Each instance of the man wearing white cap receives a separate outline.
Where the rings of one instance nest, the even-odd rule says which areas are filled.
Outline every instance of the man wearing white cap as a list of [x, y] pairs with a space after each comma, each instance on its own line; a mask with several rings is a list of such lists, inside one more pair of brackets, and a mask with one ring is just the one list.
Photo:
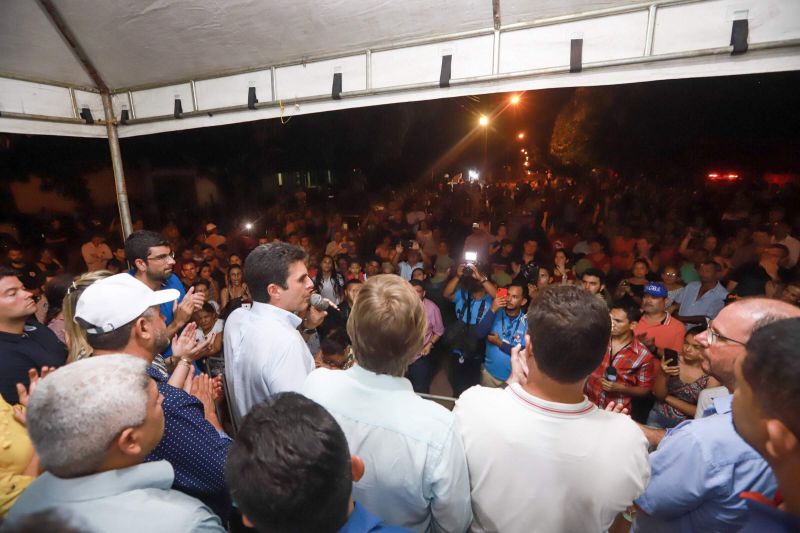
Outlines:
[[[148, 374], [156, 381], [159, 391], [164, 397], [163, 405], [166, 421], [164, 437], [145, 461], [167, 460], [173, 465], [175, 472], [174, 488], [200, 499], [225, 519], [229, 509], [228, 495], [224, 484], [224, 466], [231, 440], [222, 430], [213, 411], [209, 383], [205, 375], [195, 380], [192, 390], [193, 395], [168, 384], [168, 374], [152, 365], [154, 357], [171, 342], [159, 306], [174, 301], [179, 295], [175, 289], [153, 291], [125, 272], [93, 283], [81, 294], [76, 305], [75, 321], [85, 331], [87, 340], [94, 350], [94, 356], [122, 353], [139, 357], [149, 364]], [[178, 365], [191, 365], [191, 359], [182, 356]]]

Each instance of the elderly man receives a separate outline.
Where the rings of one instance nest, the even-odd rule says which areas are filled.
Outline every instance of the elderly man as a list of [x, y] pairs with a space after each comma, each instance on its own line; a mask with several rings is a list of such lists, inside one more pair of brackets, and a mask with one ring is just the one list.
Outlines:
[[782, 501], [776, 498], [773, 502], [759, 494], [747, 493], [748, 521], [742, 532], [755, 533], [770, 531], [800, 531], [800, 483], [797, 476], [797, 466], [800, 462], [800, 413], [797, 408], [797, 399], [800, 395], [800, 318], [796, 317], [765, 325], [754, 332], [746, 346], [747, 354], [738, 359], [735, 370], [738, 385], [733, 399], [733, 415], [736, 431], [766, 459], [778, 479]]
[[[531, 303], [527, 319], [527, 344], [512, 350], [512, 384], [501, 388], [472, 387], [459, 398], [454, 412], [465, 447], [470, 474], [472, 506], [476, 517], [471, 529], [475, 532], [573, 532], [606, 531], [619, 513], [644, 491], [649, 475], [647, 444], [634, 422], [627, 417], [601, 410], [588, 401], [583, 391], [586, 378], [603, 360], [610, 333], [610, 318], [605, 304], [585, 290], [571, 286], [551, 286], [542, 291]], [[527, 362], [528, 373], [519, 383], [513, 367], [521, 358]]]
[[[752, 491], [773, 495], [776, 488], [776, 481], [767, 462], [735, 432], [731, 412], [732, 394], [716, 398], [702, 419], [684, 422], [668, 432], [642, 427], [651, 444], [660, 443], [657, 450], [651, 454], [652, 479], [644, 494], [636, 502], [638, 510], [633, 530], [641, 532], [680, 531], [737, 531], [742, 527], [745, 516], [745, 503], [739, 496], [741, 492]], [[752, 298], [735, 302], [722, 310], [710, 324], [708, 329], [694, 338], [705, 347], [704, 370], [714, 376], [732, 393], [736, 388], [735, 361], [745, 353], [745, 345], [759, 323], [800, 315], [800, 309], [785, 303], [761, 298]]]
[[161, 440], [165, 424], [161, 395], [147, 373], [147, 363], [136, 357], [119, 354], [82, 360], [60, 369], [39, 382], [29, 401], [27, 419], [29, 432], [45, 472], [30, 485], [13, 506], [7, 518], [9, 525], [44, 509], [55, 508], [89, 530], [139, 533], [145, 531], [187, 531], [224, 532], [219, 518], [198, 500], [170, 488], [174, 479], [173, 467], [166, 461], [142, 463]]
[[365, 459], [371, 466], [353, 489], [354, 498], [387, 522], [421, 532], [430, 531], [465, 532], [472, 519], [469, 498], [469, 478], [462, 444], [456, 430], [454, 416], [444, 407], [415, 395], [410, 382], [403, 377], [411, 361], [421, 351], [427, 325], [422, 301], [409, 283], [394, 274], [371, 277], [362, 287], [347, 325], [347, 329], [358, 365], [344, 371], [320, 369], [308, 375], [302, 393], [321, 404], [335, 417], [344, 431], [352, 453]]
[[[75, 320], [86, 334], [86, 340], [93, 349], [94, 356], [123, 353], [140, 358], [149, 365], [148, 372], [163, 396], [166, 427], [163, 438], [147, 457], [147, 461], [168, 460], [175, 469], [174, 488], [201, 499], [223, 518], [227, 517], [230, 507], [228, 495], [224, 483], [224, 465], [231, 441], [224, 432], [216, 416], [207, 381], [203, 379], [195, 380], [191, 394], [168, 383], [169, 375], [153, 361], [160, 351], [169, 344], [168, 330], [160, 310], [162, 304], [174, 302], [179, 293], [173, 289], [153, 291], [127, 274], [118, 274], [93, 283], [80, 295], [76, 305]], [[194, 351], [185, 353], [181, 351], [174, 356], [180, 360], [173, 376], [182, 374], [184, 378], [190, 373]], [[208, 345], [208, 341], [195, 347]]]

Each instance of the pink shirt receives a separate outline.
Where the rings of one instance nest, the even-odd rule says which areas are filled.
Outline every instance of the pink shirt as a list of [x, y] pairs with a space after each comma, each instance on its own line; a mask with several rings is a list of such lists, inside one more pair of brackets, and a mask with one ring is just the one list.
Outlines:
[[[441, 313], [437, 305], [432, 301], [426, 298], [422, 300], [428, 326], [424, 338], [423, 345], [427, 344], [432, 338], [434, 334], [440, 337], [444, 334], [444, 327]], [[421, 357], [419, 353], [414, 360], [415, 361]]]

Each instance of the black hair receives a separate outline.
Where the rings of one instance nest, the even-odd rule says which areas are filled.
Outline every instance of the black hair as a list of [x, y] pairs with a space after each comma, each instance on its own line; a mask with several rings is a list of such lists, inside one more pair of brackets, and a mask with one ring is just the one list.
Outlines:
[[200, 278], [193, 282], [191, 286], [195, 288], [200, 285], [204, 285], [207, 289], [211, 289], [211, 287], [210, 282], [206, 279], [204, 278]]
[[611, 306], [611, 309], [619, 309], [623, 311], [626, 315], [627, 319], [631, 322], [638, 322], [642, 316], [642, 312], [639, 306], [635, 305], [628, 300], [624, 299], [618, 301]]
[[590, 276], [597, 277], [602, 285], [605, 285], [606, 281], [606, 277], [605, 273], [601, 270], [596, 268], [588, 268], [581, 274], [581, 280], [585, 276]]
[[236, 506], [260, 532], [285, 533], [300, 531], [307, 533], [335, 533], [347, 522], [352, 484], [350, 453], [345, 435], [333, 416], [317, 403], [297, 393], [287, 392], [275, 395], [254, 407], [246, 417], [228, 454], [225, 470], [227, 483]]
[[527, 317], [532, 351], [537, 367], [543, 374], [560, 383], [577, 383], [586, 378], [601, 362], [606, 351], [610, 335], [610, 318], [606, 304], [590, 293], [575, 286], [551, 285], [540, 291], [537, 297], [531, 301]]
[[44, 294], [47, 299], [48, 307], [44, 322], [44, 324], [48, 324], [53, 318], [61, 312], [63, 304], [63, 300], [73, 282], [73, 276], [69, 274], [62, 274], [53, 278], [45, 284]]
[[208, 313], [212, 313], [217, 316], [217, 311], [215, 307], [209, 302], [205, 302], [201, 307], [200, 311], [201, 310]]
[[796, 436], [800, 436], [800, 412], [796, 407], [797, 398], [800, 397], [800, 316], [771, 322], [755, 330], [746, 345], [747, 354], [742, 362], [742, 375], [753, 391], [753, 396], [765, 414], [781, 420]]
[[425, 288], [425, 284], [422, 280], [412, 279], [408, 282], [413, 286], [418, 286], [423, 288], [424, 290]]
[[707, 327], [706, 325], [698, 325], [690, 328], [686, 331], [685, 336], [689, 336], [690, 335], [694, 337], [695, 336], [705, 331], [706, 331]]
[[713, 266], [716, 272], [719, 273], [723, 270], [720, 264], [715, 261], [711, 260], [706, 260], [701, 262], [701, 266], [705, 265], [706, 266]]
[[321, 266], [321, 262], [326, 258], [330, 258], [332, 262], [332, 268], [330, 275], [331, 282], [335, 293], [339, 296], [345, 285], [343, 281], [342, 275], [338, 272], [336, 264], [338, 259], [342, 257], [342, 254], [337, 255], [336, 258], [326, 254], [320, 260], [320, 265], [313, 280], [314, 290], [322, 294], [323, 278], [323, 274]]
[[333, 355], [342, 354], [350, 342], [346, 330], [337, 328], [330, 331], [328, 333], [323, 339], [320, 344], [323, 355], [328, 356]]
[[125, 253], [126, 259], [132, 267], [137, 259], [147, 260], [151, 248], [159, 246], [170, 246], [169, 241], [164, 238], [158, 233], [148, 230], [139, 230], [129, 235], [125, 242]]
[[18, 271], [13, 269], [9, 267], [3, 266], [0, 265], [0, 279], [7, 277], [15, 277], [19, 279], [20, 275]]
[[270, 297], [267, 290], [268, 285], [275, 284], [285, 289], [288, 288], [289, 265], [306, 260], [307, 255], [302, 248], [283, 242], [278, 242], [258, 246], [249, 254], [245, 262], [245, 281], [249, 288], [254, 302], [269, 303]]

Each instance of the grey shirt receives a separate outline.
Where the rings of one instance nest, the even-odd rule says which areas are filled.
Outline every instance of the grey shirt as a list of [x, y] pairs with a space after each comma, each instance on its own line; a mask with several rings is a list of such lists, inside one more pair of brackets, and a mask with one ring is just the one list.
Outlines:
[[7, 515], [6, 520], [9, 525], [29, 515], [48, 509], [55, 509], [71, 524], [84, 530], [96, 532], [135, 533], [224, 532], [220, 519], [210, 509], [197, 499], [170, 488], [174, 479], [173, 467], [166, 461], [158, 461], [71, 479], [63, 479], [46, 472], [39, 477], [23, 492]]

